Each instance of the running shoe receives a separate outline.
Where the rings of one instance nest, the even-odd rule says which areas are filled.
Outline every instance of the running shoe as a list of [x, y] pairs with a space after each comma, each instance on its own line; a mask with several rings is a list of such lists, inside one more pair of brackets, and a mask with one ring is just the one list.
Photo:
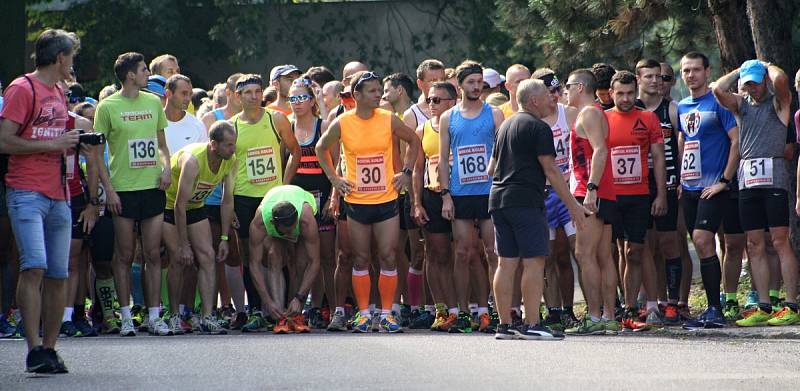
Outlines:
[[329, 324], [328, 323], [327, 331], [347, 331], [346, 319], [344, 314], [334, 313], [332, 318]]
[[[142, 326], [146, 327], [146, 321], [145, 317], [147, 316], [147, 312], [139, 305], [135, 305], [131, 307], [132, 319], [134, 323], [134, 327], [138, 328]], [[141, 329], [138, 331], [146, 331]]]
[[462, 311], [461, 310], [456, 321], [448, 330], [449, 333], [471, 333], [472, 331], [471, 317], [469, 313]]
[[221, 326], [219, 322], [214, 315], [208, 315], [203, 317], [200, 321], [200, 333], [207, 335], [224, 335], [228, 332]]
[[412, 311], [410, 306], [403, 304], [401, 307], [399, 319], [402, 327], [409, 327], [411, 322], [413, 318], [411, 315]]
[[190, 333], [194, 331], [200, 331], [201, 327], [200, 326], [200, 319], [197, 313], [191, 312], [185, 319], [191, 328], [191, 331], [187, 331]]
[[662, 315], [656, 307], [655, 309], [649, 310], [646, 317], [645, 322], [649, 327], [654, 328], [660, 328], [664, 326], [664, 321]]
[[247, 314], [243, 312], [237, 312], [235, 315], [230, 327], [231, 330], [241, 330], [243, 326], [247, 323], [248, 319], [247, 318]]
[[678, 306], [678, 310], [680, 317], [681, 321], [688, 321], [693, 319], [690, 313], [690, 310], [687, 304], [679, 304]]
[[392, 315], [388, 315], [380, 320], [380, 332], [393, 333], [402, 333], [403, 331], [401, 325], [397, 319]]
[[247, 323], [242, 326], [241, 330], [243, 333], [248, 332], [263, 332], [268, 330], [272, 328], [271, 326], [263, 316], [261, 312], [255, 311], [249, 318]]
[[306, 315], [312, 327], [316, 329], [325, 329], [328, 323], [323, 320], [321, 310], [318, 308], [311, 308]]
[[192, 326], [187, 320], [182, 317], [180, 317], [180, 327], [183, 331], [185, 334], [189, 334], [193, 333], [194, 330]]
[[740, 309], [738, 303], [733, 300], [729, 300], [725, 302], [723, 310], [723, 314], [726, 320], [731, 321], [738, 319], [740, 313]]
[[558, 331], [549, 328], [540, 323], [536, 325], [530, 325], [517, 329], [518, 333], [515, 339], [530, 340], [564, 340], [564, 334]]
[[615, 319], [611, 319], [609, 320], [601, 320], [601, 322], [603, 322], [605, 334], [608, 335], [617, 335], [621, 330], [621, 326], [620, 322]]
[[622, 320], [621, 324], [623, 329], [632, 331], [636, 332], [649, 330], [649, 326], [644, 322], [640, 322], [638, 314], [636, 309], [630, 308], [626, 308]]
[[457, 323], [458, 319], [458, 315], [450, 313], [447, 313], [446, 316], [434, 331], [447, 332]]
[[515, 329], [511, 328], [509, 324], [499, 324], [496, 329], [495, 334], [495, 339], [500, 340], [510, 340], [515, 339], [518, 333]]
[[120, 332], [119, 330], [120, 336], [127, 337], [131, 337], [136, 336], [136, 329], [134, 326], [134, 324], [132, 319], [124, 319], [121, 321]]
[[289, 321], [290, 332], [301, 333], [310, 333], [310, 328], [306, 319], [303, 315], [297, 315], [290, 318]]
[[[380, 322], [378, 321], [374, 321], [376, 322], [372, 322], [372, 331], [375, 332], [380, 332], [381, 328]], [[381, 319], [382, 315], [382, 311], [376, 311], [372, 313], [372, 319]], [[391, 315], [391, 314], [392, 313], [388, 314]]]
[[182, 327], [182, 320], [179, 314], [172, 314], [169, 319], [169, 320], [168, 324], [170, 329], [173, 333], [175, 335], [182, 335], [185, 333], [183, 328]]
[[233, 320], [236, 314], [235, 310], [232, 306], [228, 305], [224, 305], [219, 311], [219, 317], [224, 321], [228, 322], [229, 325]]
[[489, 325], [487, 328], [486, 332], [489, 333], [494, 333], [496, 330], [499, 324], [499, 314], [496, 312], [491, 312]]
[[736, 325], [742, 327], [750, 327], [767, 326], [769, 321], [772, 316], [770, 313], [763, 311], [760, 307], [756, 306], [755, 308], [750, 309], [746, 311], [742, 314], [742, 319], [736, 321]]
[[289, 325], [289, 320], [286, 316], [282, 316], [277, 322], [272, 330], [274, 334], [287, 334], [291, 332]]
[[759, 296], [757, 292], [757, 291], [752, 290], [750, 291], [749, 291], [746, 297], [746, 302], [744, 306], [745, 309], [752, 309], [750, 308], [758, 307], [759, 303]]
[[441, 311], [437, 309], [436, 315], [435, 319], [431, 325], [430, 328], [431, 331], [443, 331], [441, 326], [445, 323], [448, 318], [448, 313], [445, 311], [441, 310]]
[[143, 332], [147, 332], [148, 330], [148, 324], [150, 323], [149, 318], [149, 314], [145, 312], [143, 316], [141, 317], [142, 321], [137, 327], [135, 319], [134, 321], [134, 325], [137, 329], [138, 331]]
[[567, 328], [573, 328], [575, 327], [581, 322], [575, 315], [572, 311], [563, 311], [561, 317], [561, 322], [564, 326], [565, 330]]
[[369, 333], [372, 329], [372, 322], [370, 316], [357, 316], [356, 320], [354, 320], [353, 327], [353, 333]]
[[0, 338], [5, 338], [9, 337], [13, 335], [15, 331], [15, 327], [11, 325], [7, 318], [5, 314], [0, 314]]
[[663, 315], [664, 324], [670, 326], [675, 326], [680, 325], [680, 316], [678, 306], [675, 304], [667, 304], [664, 309]]
[[648, 315], [648, 311], [645, 306], [644, 303], [638, 307], [637, 312], [638, 320], [641, 322], [646, 322], [646, 319]]
[[77, 314], [73, 318], [73, 323], [78, 331], [80, 332], [81, 336], [86, 337], [93, 337], [98, 335], [97, 330], [89, 324], [88, 320], [83, 313]]
[[54, 349], [46, 349], [42, 346], [36, 346], [27, 354], [26, 361], [26, 372], [30, 373], [51, 374], [58, 374], [69, 373], [62, 359]]
[[787, 306], [785, 306], [779, 311], [773, 314], [771, 318], [766, 322], [771, 326], [785, 326], [794, 324], [800, 322], [800, 314], [796, 311]]
[[61, 329], [60, 327], [59, 337], [78, 337], [82, 336], [79, 330], [77, 329], [72, 321], [62, 322]]
[[772, 306], [772, 309], [773, 313], [781, 311], [784, 306], [783, 304], [783, 300], [778, 297], [774, 296], [770, 296], [770, 302]]
[[160, 318], [156, 318], [150, 320], [148, 324], [148, 333], [151, 335], [164, 336], [168, 336], [173, 335], [172, 331], [170, 330], [168, 325]]
[[693, 330], [717, 328], [724, 328], [727, 322], [721, 310], [718, 307], [712, 306], [707, 308], [698, 318], [689, 320], [683, 324], [683, 329], [689, 330]]
[[543, 325], [553, 330], [563, 331], [564, 327], [560, 315], [553, 313], [549, 313], [545, 319], [544, 317]]
[[435, 321], [434, 317], [428, 311], [415, 309], [410, 314], [409, 328], [414, 329], [431, 329]]
[[592, 321], [590, 316], [588, 314], [584, 316], [583, 320], [579, 322], [577, 326], [567, 329], [563, 332], [568, 335], [604, 335], [606, 330], [605, 329], [605, 325], [602, 320], [596, 321]]
[[512, 321], [511, 325], [513, 329], [518, 329], [524, 325], [524, 323], [523, 319], [521, 315], [518, 311], [512, 309], [511, 312], [511, 317]]
[[491, 319], [489, 314], [487, 313], [483, 313], [485, 314], [480, 315], [478, 321], [479, 319], [478, 331], [485, 333], [492, 332], [494, 331], [489, 331], [489, 327], [491, 323]]
[[111, 318], [109, 319], [105, 319], [101, 322], [101, 326], [100, 330], [101, 334], [115, 334], [120, 333], [120, 323], [119, 319], [115, 318]]

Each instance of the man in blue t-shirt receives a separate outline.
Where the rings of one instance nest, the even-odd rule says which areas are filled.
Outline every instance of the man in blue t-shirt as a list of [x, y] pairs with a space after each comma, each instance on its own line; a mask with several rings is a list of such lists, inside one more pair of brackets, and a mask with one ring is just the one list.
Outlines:
[[715, 233], [723, 223], [726, 249], [724, 259], [725, 269], [740, 267], [745, 238], [740, 224], [738, 211], [736, 177], [739, 157], [738, 152], [739, 133], [735, 118], [730, 112], [718, 104], [708, 86], [708, 81], [711, 72], [708, 59], [705, 55], [691, 51], [681, 59], [681, 77], [690, 91], [690, 96], [680, 101], [678, 109], [680, 135], [679, 143], [683, 152], [681, 168], [682, 205], [687, 228], [690, 233], [700, 259], [701, 274], [708, 302], [708, 308], [698, 319], [687, 321], [683, 327], [688, 329], [725, 327], [726, 321], [725, 316], [738, 317], [738, 306], [734, 290], [731, 297], [727, 296], [724, 311], [721, 305], [719, 295], [722, 270], [716, 251]]

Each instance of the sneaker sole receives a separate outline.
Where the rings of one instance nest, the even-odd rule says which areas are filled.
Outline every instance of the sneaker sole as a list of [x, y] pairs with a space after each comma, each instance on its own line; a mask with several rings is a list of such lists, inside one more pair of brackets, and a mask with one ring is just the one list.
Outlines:
[[507, 334], [503, 334], [495, 333], [495, 334], [494, 338], [497, 340], [511, 340], [515, 339], [516, 335], [512, 333]]
[[563, 340], [564, 338], [565, 337], [549, 336], [544, 336], [538, 335], [534, 336], [530, 335], [517, 334], [515, 339], [522, 340], [540, 340], [545, 341], [547, 340], [552, 341]]

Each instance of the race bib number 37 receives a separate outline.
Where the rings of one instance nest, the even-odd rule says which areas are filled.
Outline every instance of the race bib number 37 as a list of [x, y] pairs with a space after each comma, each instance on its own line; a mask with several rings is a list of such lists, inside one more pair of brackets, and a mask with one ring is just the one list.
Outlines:
[[615, 184], [637, 184], [642, 182], [642, 163], [640, 146], [637, 145], [633, 146], [620, 146], [611, 148], [611, 155], [613, 179]]
[[459, 147], [457, 150], [458, 160], [459, 183], [463, 185], [487, 182], [490, 179], [487, 173], [488, 163], [486, 153], [486, 145], [482, 144]]
[[249, 182], [252, 184], [262, 184], [271, 182], [277, 179], [275, 159], [275, 154], [272, 147], [261, 147], [259, 148], [252, 148], [247, 150], [246, 165], [246, 170]]
[[772, 158], [757, 158], [755, 159], [748, 159], [744, 161], [743, 172], [744, 170], [744, 185], [746, 188], [760, 186], [758, 187], [773, 186], [773, 165]]
[[387, 191], [386, 172], [386, 166], [383, 154], [382, 155], [368, 156], [356, 157], [356, 192], [365, 193], [383, 193]]
[[152, 167], [157, 166], [156, 153], [157, 155], [157, 144], [156, 139], [133, 139], [128, 141], [129, 163], [129, 167], [133, 169]]

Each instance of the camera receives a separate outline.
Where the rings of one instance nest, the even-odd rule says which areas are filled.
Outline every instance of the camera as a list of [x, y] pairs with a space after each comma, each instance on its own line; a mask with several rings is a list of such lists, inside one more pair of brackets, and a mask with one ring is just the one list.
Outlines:
[[77, 129], [79, 132], [79, 144], [96, 145], [100, 145], [105, 144], [106, 140], [105, 135], [101, 133], [93, 132], [87, 132], [81, 129]]

